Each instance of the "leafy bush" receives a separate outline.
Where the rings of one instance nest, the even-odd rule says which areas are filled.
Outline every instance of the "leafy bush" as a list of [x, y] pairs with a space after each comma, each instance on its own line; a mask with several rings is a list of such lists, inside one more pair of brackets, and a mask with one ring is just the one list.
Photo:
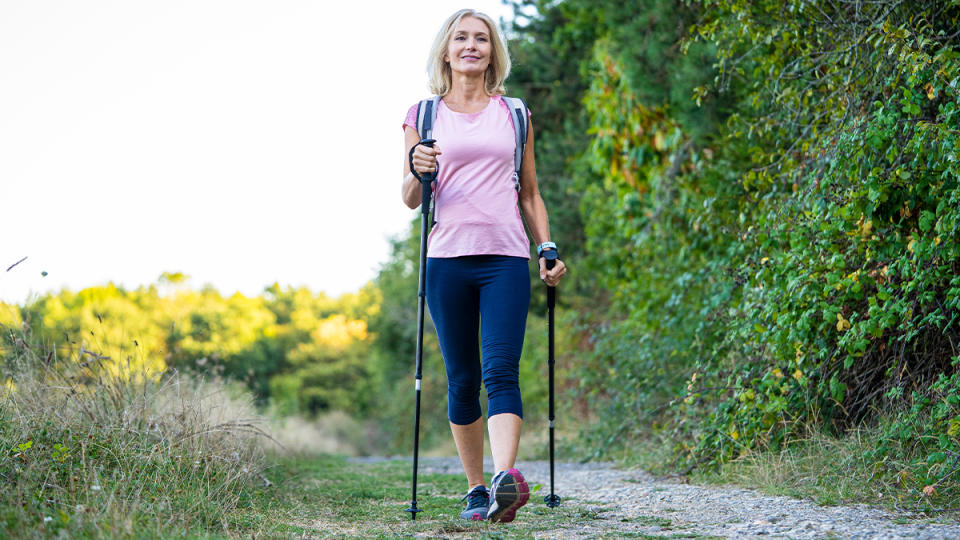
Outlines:
[[[573, 267], [586, 274], [573, 301], [582, 314], [583, 356], [578, 377], [593, 420], [587, 443], [605, 453], [630, 446], [637, 436], [666, 436], [674, 445], [674, 466], [714, 465], [758, 449], [775, 449], [819, 426], [835, 433], [866, 423], [877, 425], [876, 460], [897, 463], [930, 486], [937, 474], [949, 475], [960, 429], [957, 414], [958, 270], [960, 51], [960, 7], [954, 2], [770, 1], [710, 0], [699, 2], [639, 0], [600, 3], [571, 0], [558, 5], [533, 1], [540, 13], [526, 26], [518, 26], [520, 48], [553, 49], [566, 63], [575, 52], [584, 90], [566, 101], [570, 123], [538, 136], [538, 140], [582, 138], [578, 159], [566, 164], [579, 196], [585, 251]], [[590, 117], [585, 129], [575, 122], [582, 104]], [[607, 291], [583, 285], [593, 281]]]
[[783, 11], [758, 3], [707, 3], [698, 33], [719, 44], [721, 79], [740, 80], [746, 100], [728, 122], [727, 144], [751, 148], [750, 159], [738, 168], [743, 220], [726, 255], [741, 284], [739, 302], [732, 307], [718, 351], [726, 351], [699, 364], [701, 379], [722, 380], [724, 387], [700, 437], [696, 453], [719, 460], [756, 445], [778, 444], [808, 421], [840, 428], [851, 426], [897, 404], [917, 405], [916, 397], [938, 392], [933, 382], [954, 372], [957, 302], [958, 150], [957, 114], [960, 67], [957, 38], [946, 33], [960, 18], [960, 9], [935, 2], [900, 4], [789, 2]]

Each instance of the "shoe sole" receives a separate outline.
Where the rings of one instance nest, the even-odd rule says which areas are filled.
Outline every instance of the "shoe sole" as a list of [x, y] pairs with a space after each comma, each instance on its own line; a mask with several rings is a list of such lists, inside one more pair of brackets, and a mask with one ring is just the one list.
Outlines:
[[508, 470], [502, 481], [498, 484], [495, 496], [496, 509], [487, 518], [492, 522], [508, 523], [515, 519], [516, 511], [529, 501], [529, 487], [519, 470], [513, 468]]

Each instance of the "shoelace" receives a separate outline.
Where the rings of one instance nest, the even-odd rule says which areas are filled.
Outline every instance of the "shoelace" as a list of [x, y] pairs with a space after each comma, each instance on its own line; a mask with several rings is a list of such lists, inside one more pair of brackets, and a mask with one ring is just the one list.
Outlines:
[[[468, 508], [474, 506], [477, 501], [481, 503], [489, 501], [489, 494], [487, 490], [479, 487], [475, 488], [466, 494], [461, 500], [461, 502], [469, 500], [468, 504]], [[477, 500], [483, 498], [479, 501]]]

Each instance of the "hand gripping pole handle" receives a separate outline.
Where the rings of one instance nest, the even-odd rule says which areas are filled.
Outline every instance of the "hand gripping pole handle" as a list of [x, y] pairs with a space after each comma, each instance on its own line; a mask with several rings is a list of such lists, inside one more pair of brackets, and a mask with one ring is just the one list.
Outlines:
[[[558, 252], [555, 250], [544, 250], [541, 255], [545, 260], [546, 269], [550, 270], [555, 267], [558, 256]], [[548, 308], [552, 310], [555, 306], [556, 291], [555, 287], [549, 286], [547, 288], [547, 298]]]
[[439, 165], [436, 171], [421, 174], [416, 171], [413, 162], [413, 155], [417, 145], [423, 145], [432, 148], [436, 139], [423, 139], [418, 144], [413, 146], [409, 153], [409, 165], [411, 173], [422, 183], [422, 190], [421, 213], [426, 216], [430, 211], [430, 205], [432, 194], [432, 184], [436, 178], [439, 170]]
[[413, 162], [413, 155], [417, 145], [423, 145], [432, 148], [436, 141], [435, 139], [423, 139], [411, 148], [408, 156], [410, 172], [420, 181], [423, 183], [427, 183], [431, 182], [435, 179], [439, 169], [438, 165], [436, 171], [421, 174], [416, 171]]

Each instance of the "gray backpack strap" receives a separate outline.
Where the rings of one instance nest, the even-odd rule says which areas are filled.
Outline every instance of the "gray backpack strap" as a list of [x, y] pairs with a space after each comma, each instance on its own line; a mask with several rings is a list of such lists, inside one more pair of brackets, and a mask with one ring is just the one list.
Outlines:
[[[421, 100], [418, 105], [417, 120], [417, 130], [421, 140], [433, 139], [433, 127], [435, 123], [439, 103], [441, 96], [433, 96], [432, 98]], [[436, 204], [434, 200], [431, 221], [431, 227], [436, 224]]]
[[524, 151], [529, 129], [528, 116], [528, 109], [523, 99], [503, 96], [504, 101], [506, 102], [510, 110], [513, 121], [515, 136], [515, 172], [514, 176], [515, 186], [518, 192], [520, 189], [520, 181], [519, 181]]
[[432, 98], [421, 100], [418, 106], [417, 125], [417, 129], [420, 136], [421, 140], [433, 138], [432, 135], [433, 128], [437, 114], [437, 109], [439, 104], [440, 96], [433, 96]]

